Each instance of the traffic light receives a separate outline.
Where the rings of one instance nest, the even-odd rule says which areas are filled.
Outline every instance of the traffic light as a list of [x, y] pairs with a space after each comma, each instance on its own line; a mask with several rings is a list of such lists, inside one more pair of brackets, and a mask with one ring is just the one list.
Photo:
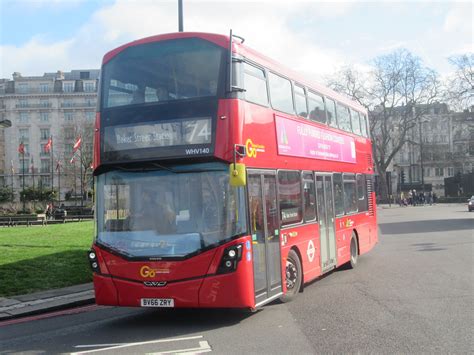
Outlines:
[[401, 174], [401, 183], [404, 184], [405, 184], [405, 173], [402, 169]]

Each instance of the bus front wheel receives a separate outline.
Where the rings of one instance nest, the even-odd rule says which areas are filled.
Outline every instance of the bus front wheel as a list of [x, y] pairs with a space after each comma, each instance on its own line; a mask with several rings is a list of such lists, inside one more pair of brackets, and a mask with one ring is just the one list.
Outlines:
[[284, 303], [292, 301], [297, 296], [302, 284], [302, 268], [300, 259], [298, 255], [295, 250], [291, 249], [288, 254], [286, 265], [285, 273], [286, 287], [286, 293], [279, 299]]

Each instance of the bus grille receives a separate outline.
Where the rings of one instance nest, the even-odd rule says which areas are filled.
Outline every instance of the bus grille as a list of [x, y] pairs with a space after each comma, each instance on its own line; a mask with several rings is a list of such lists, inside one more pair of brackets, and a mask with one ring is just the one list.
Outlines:
[[369, 215], [372, 216], [374, 216], [374, 211], [373, 194], [372, 196], [373, 188], [373, 180], [372, 182], [373, 176], [368, 176], [368, 177], [366, 180], [367, 186], [368, 206]]

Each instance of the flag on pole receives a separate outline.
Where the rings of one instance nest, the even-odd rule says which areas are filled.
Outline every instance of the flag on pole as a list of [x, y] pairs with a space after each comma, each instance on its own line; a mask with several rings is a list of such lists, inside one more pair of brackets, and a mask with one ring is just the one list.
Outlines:
[[23, 142], [21, 142], [18, 148], [18, 152], [21, 154], [25, 154], [25, 148]]
[[82, 139], [81, 136], [79, 136], [73, 146], [73, 150], [74, 154], [78, 149], [80, 149], [82, 143]]
[[70, 160], [71, 165], [72, 164], [74, 163], [76, 158], [78, 157], [78, 153], [75, 151], [72, 156]]
[[47, 143], [46, 143], [44, 147], [44, 151], [45, 153], [49, 153], [52, 147], [52, 136], [50, 136]]

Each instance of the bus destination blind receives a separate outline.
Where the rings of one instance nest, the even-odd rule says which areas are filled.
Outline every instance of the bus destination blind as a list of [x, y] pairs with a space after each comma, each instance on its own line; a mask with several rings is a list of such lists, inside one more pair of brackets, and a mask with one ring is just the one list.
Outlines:
[[108, 152], [150, 148], [168, 147], [188, 145], [192, 145], [211, 144], [212, 136], [211, 117], [200, 117], [191, 119], [182, 119], [171, 121], [165, 121], [150, 123], [125, 125], [106, 127], [104, 133], [105, 137], [104, 151]]

